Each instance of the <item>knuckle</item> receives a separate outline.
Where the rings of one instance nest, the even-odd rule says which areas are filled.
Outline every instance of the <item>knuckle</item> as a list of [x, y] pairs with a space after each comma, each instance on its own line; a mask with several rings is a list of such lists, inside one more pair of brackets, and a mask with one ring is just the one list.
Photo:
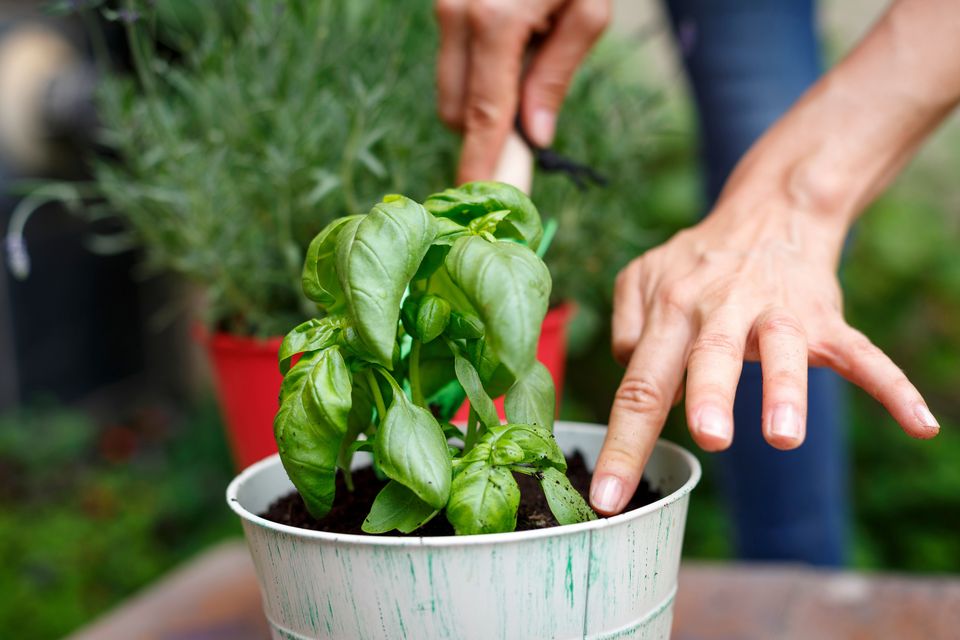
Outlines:
[[800, 338], [805, 339], [806, 334], [801, 324], [792, 315], [782, 312], [774, 312], [766, 315], [761, 322], [759, 328], [761, 333], [772, 334], [783, 337]]
[[512, 3], [504, 2], [500, 0], [475, 0], [469, 6], [467, 10], [467, 17], [470, 28], [476, 31], [486, 31], [502, 27], [504, 21], [510, 19]]
[[660, 387], [652, 380], [645, 377], [628, 375], [621, 383], [614, 397], [614, 406], [630, 413], [639, 414], [656, 413], [662, 411], [668, 401]]
[[567, 77], [562, 74], [559, 70], [553, 70], [549, 71], [542, 71], [536, 81], [536, 91], [539, 95], [540, 99], [550, 105], [555, 107], [561, 104], [566, 94], [567, 86]]
[[657, 290], [655, 297], [658, 304], [666, 311], [685, 311], [687, 307], [687, 300], [684, 288], [677, 283], [673, 282], [668, 282], [661, 285]]
[[466, 107], [464, 115], [464, 120], [467, 128], [472, 130], [481, 129], [488, 129], [496, 127], [502, 118], [503, 112], [499, 105], [488, 99], [474, 95], [469, 101]]
[[695, 341], [691, 349], [691, 357], [706, 355], [720, 355], [725, 356], [731, 359], [742, 359], [743, 355], [743, 346], [741, 345], [730, 336], [719, 332], [706, 332], [699, 335]]

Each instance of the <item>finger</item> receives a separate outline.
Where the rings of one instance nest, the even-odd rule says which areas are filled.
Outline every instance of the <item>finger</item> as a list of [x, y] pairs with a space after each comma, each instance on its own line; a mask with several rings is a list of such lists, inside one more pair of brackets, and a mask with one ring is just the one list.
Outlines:
[[762, 427], [764, 436], [768, 443], [779, 449], [794, 449], [804, 441], [806, 427], [807, 403], [808, 355], [806, 334], [801, 324], [793, 315], [783, 310], [769, 310], [757, 319], [755, 327], [761, 364], [763, 388]]
[[438, 111], [441, 118], [451, 128], [458, 129], [462, 127], [468, 68], [469, 34], [465, 0], [438, 0], [435, 6], [435, 11], [440, 30], [440, 42], [437, 66]]
[[524, 79], [521, 102], [523, 124], [525, 130], [535, 144], [545, 147], [551, 145], [555, 130], [557, 117], [574, 72], [609, 22], [610, 8], [607, 0], [573, 0], [558, 18], [554, 27], [532, 60]]
[[687, 363], [686, 402], [687, 421], [694, 440], [705, 451], [718, 451], [727, 448], [733, 440], [733, 410], [735, 395], [743, 364], [747, 327], [734, 311], [720, 309], [704, 321], [702, 328], [693, 343]]
[[939, 432], [939, 424], [918, 391], [896, 364], [863, 334], [843, 323], [832, 333], [834, 337], [822, 358], [826, 363], [848, 380], [862, 388], [885, 407], [907, 434], [917, 438], [932, 438]]
[[618, 274], [615, 283], [612, 320], [612, 349], [614, 357], [621, 365], [626, 366], [640, 338], [643, 326], [644, 314], [641, 286], [642, 280], [641, 275], [642, 263], [638, 260], [634, 260]]
[[514, 119], [517, 107], [520, 75], [525, 44], [530, 31], [528, 26], [488, 7], [487, 3], [473, 4], [468, 15], [471, 34], [467, 91], [464, 113], [464, 138], [458, 174], [458, 182], [490, 179]]
[[643, 470], [662, 428], [675, 393], [681, 381], [687, 346], [690, 335], [686, 318], [674, 313], [672, 317], [652, 318], [631, 359], [614, 401], [607, 434], [594, 471], [589, 500], [598, 513], [609, 515], [621, 512], [637, 487]]

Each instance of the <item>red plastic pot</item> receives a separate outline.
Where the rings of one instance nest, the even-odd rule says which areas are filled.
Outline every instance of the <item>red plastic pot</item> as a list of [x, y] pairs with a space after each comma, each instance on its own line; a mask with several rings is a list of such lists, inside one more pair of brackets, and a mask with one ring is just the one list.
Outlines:
[[278, 398], [282, 378], [278, 366], [278, 354], [282, 338], [257, 339], [221, 333], [216, 333], [203, 338], [214, 373], [214, 380], [220, 407], [225, 423], [229, 442], [238, 470], [277, 452], [272, 428], [274, 417], [278, 409]]
[[[208, 335], [198, 331], [198, 337], [205, 344], [214, 373], [215, 385], [235, 463], [240, 470], [272, 454], [277, 451], [272, 428], [273, 420], [278, 408], [279, 391], [282, 380], [278, 367], [278, 353], [282, 338], [257, 339], [221, 333]], [[549, 310], [542, 327], [537, 356], [550, 372], [554, 380], [558, 402], [561, 396], [566, 354], [566, 328], [573, 311], [573, 305], [563, 304]], [[466, 422], [469, 408], [465, 403], [456, 416], [455, 421]], [[503, 420], [503, 401], [501, 397], [494, 401]]]

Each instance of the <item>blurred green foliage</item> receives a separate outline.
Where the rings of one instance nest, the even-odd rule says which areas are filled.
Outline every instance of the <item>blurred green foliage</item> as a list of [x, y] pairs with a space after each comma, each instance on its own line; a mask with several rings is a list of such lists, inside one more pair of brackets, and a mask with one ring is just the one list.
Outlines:
[[[114, 160], [97, 163], [95, 184], [113, 210], [129, 221], [153, 268], [174, 271], [200, 283], [208, 294], [211, 324], [240, 334], [282, 334], [310, 314], [310, 306], [299, 290], [299, 274], [306, 245], [333, 217], [364, 212], [386, 193], [405, 193], [417, 199], [451, 185], [456, 164], [458, 141], [437, 119], [434, 87], [437, 32], [430, 0], [399, 3], [388, 0], [291, 0], [236, 3], [228, 13], [202, 2], [181, 13], [159, 10], [159, 23], [150, 3], [138, 3], [137, 19], [104, 9], [106, 17], [125, 23], [137, 73], [135, 77], [109, 76], [99, 95], [103, 143], [116, 152]], [[578, 193], [565, 177], [537, 179], [534, 197], [545, 213], [561, 220], [556, 242], [546, 258], [555, 272], [554, 297], [592, 304], [593, 282], [611, 266], [664, 237], [652, 219], [637, 217], [636, 183], [652, 133], [661, 129], [655, 118], [657, 103], [635, 74], [637, 45], [611, 38], [593, 55], [571, 89], [560, 126], [558, 148], [596, 167], [611, 179], [611, 188]]]
[[849, 321], [867, 334], [899, 364], [924, 395], [941, 424], [941, 434], [927, 442], [909, 440], [881, 407], [859, 390], [852, 394], [855, 536], [855, 563], [864, 567], [932, 572], [960, 572], [960, 396], [960, 217], [954, 175], [960, 163], [960, 141], [953, 130], [939, 144], [940, 157], [932, 156], [937, 162], [919, 162], [893, 189], [873, 206], [855, 229], [842, 277]]
[[33, 639], [59, 638], [216, 540], [241, 531], [225, 507], [222, 494], [233, 472], [214, 405], [208, 403], [187, 420], [176, 419], [159, 409], [145, 408], [121, 423], [98, 425], [80, 413], [47, 406], [25, 409], [0, 417], [0, 580], [0, 627], [3, 637]]

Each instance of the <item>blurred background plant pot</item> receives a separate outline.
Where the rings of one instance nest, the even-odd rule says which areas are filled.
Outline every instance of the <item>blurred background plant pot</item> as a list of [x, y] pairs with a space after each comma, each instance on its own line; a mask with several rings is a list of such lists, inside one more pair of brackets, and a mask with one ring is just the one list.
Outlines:
[[[700, 464], [687, 450], [660, 440], [645, 471], [648, 480], [666, 496], [659, 501], [621, 515], [577, 525], [503, 534], [436, 537], [363, 536], [310, 531], [273, 523], [256, 515], [293, 488], [276, 456], [249, 467], [231, 483], [226, 493], [229, 506], [240, 516], [259, 579], [265, 612], [275, 639], [401, 638], [414, 636], [426, 640], [451, 638], [485, 640], [516, 638], [625, 638], [664, 639], [669, 637], [689, 495], [700, 479]], [[593, 424], [558, 422], [554, 428], [558, 441], [567, 454], [579, 449], [592, 467], [606, 430]], [[368, 458], [358, 456], [354, 466], [369, 464]]]
[[236, 467], [243, 468], [276, 452], [272, 423], [278, 408], [278, 397], [282, 378], [278, 366], [278, 354], [282, 337], [261, 339], [218, 332], [211, 334], [198, 327], [194, 334], [206, 351], [212, 371], [218, 402]]
[[[537, 350], [537, 358], [550, 372], [554, 382], [558, 407], [561, 401], [566, 362], [567, 346], [567, 331], [569, 322], [576, 312], [576, 307], [574, 303], [561, 303], [550, 308], [543, 323]], [[454, 417], [454, 423], [463, 424], [468, 420], [469, 402], [464, 402]], [[501, 419], [505, 420], [503, 397], [495, 399], [495, 405]]]

